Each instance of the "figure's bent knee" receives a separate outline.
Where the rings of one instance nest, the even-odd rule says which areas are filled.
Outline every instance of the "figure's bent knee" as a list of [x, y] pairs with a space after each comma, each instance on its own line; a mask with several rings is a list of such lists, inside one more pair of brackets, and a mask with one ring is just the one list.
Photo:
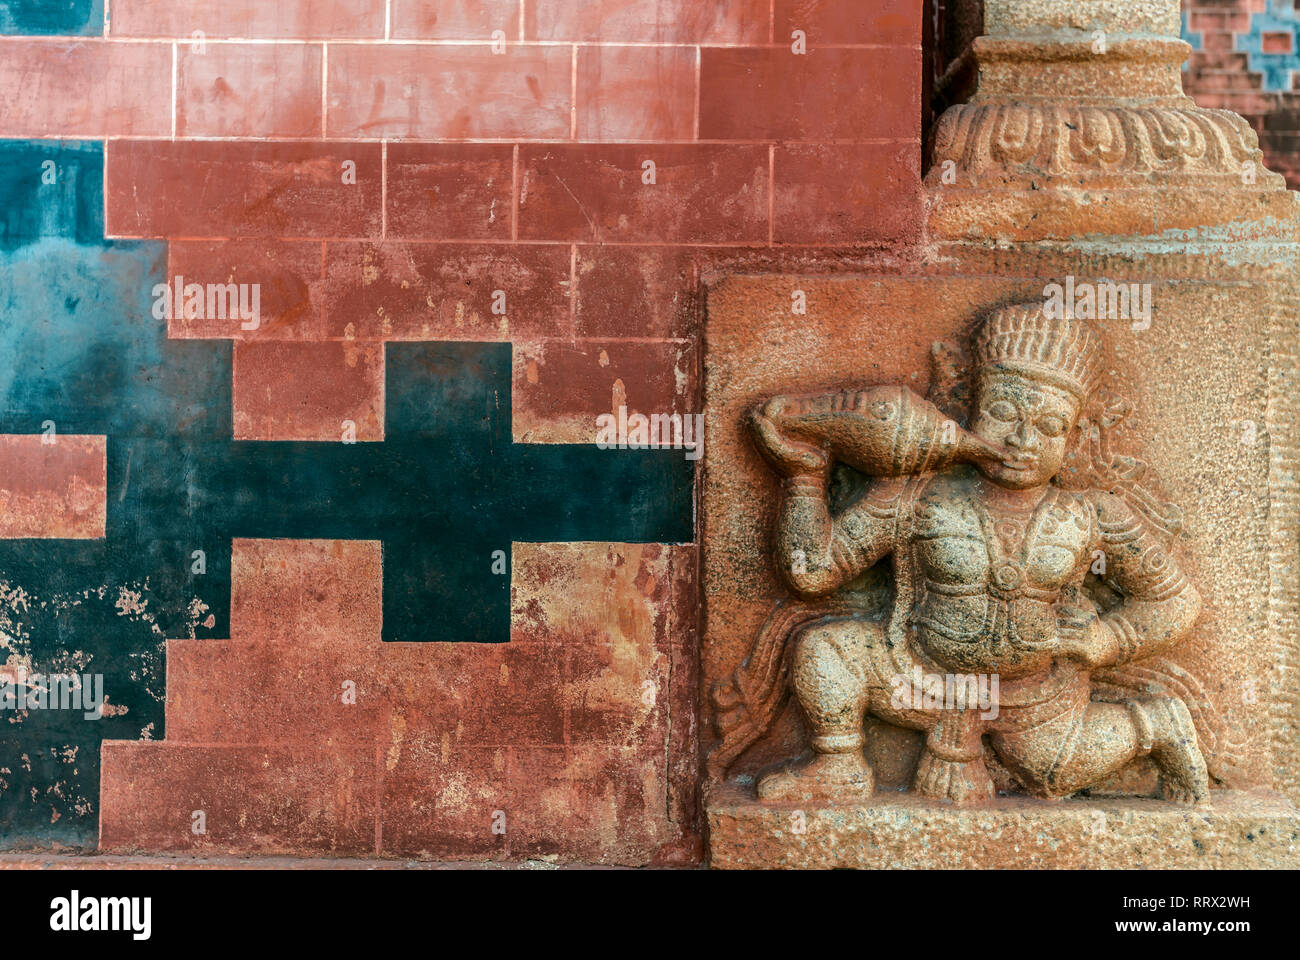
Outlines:
[[845, 736], [860, 738], [866, 692], [862, 667], [856, 658], [861, 641], [857, 634], [861, 625], [851, 622], [832, 622], [808, 627], [797, 636], [791, 665], [793, 686], [816, 735], [838, 738]]
[[798, 633], [795, 644], [793, 664], [796, 673], [809, 671], [822, 675], [844, 673], [856, 678], [862, 674], [858, 655], [861, 644], [854, 635], [859, 625], [852, 622], [833, 622], [809, 626]]

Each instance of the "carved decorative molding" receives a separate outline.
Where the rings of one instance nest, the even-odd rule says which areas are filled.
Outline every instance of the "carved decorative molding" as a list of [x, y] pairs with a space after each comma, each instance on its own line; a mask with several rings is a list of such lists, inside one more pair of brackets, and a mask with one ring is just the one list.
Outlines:
[[926, 180], [932, 185], [982, 186], [1003, 185], [1030, 188], [1187, 186], [1285, 190], [1284, 178], [1265, 169], [1257, 135], [1243, 118], [1231, 112], [1198, 107], [1182, 91], [1181, 66], [1192, 50], [1184, 40], [1157, 31], [1167, 18], [1128, 20], [1116, 9], [1108, 20], [1101, 9], [1067, 27], [1048, 5], [1007, 4], [1019, 17], [995, 17], [996, 33], [977, 38], [968, 52], [978, 66], [978, 86], [969, 103], [952, 106], [937, 121], [933, 130], [934, 164]]
[[1264, 169], [1256, 132], [1237, 113], [1189, 106], [1146, 106], [994, 101], [957, 105], [947, 111], [936, 124], [933, 181], [941, 178], [946, 160], [955, 164], [963, 183], [976, 186], [1034, 181], [1038, 185], [1117, 186], [1191, 179], [1203, 187], [1221, 186], [1285, 189], [1284, 177]]

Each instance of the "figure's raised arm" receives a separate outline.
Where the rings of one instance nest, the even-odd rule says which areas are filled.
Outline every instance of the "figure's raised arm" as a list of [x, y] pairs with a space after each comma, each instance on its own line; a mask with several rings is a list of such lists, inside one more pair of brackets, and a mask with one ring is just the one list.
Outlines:
[[757, 444], [782, 479], [782, 495], [775, 535], [775, 559], [791, 589], [804, 596], [822, 596], [832, 592], [861, 573], [894, 548], [896, 524], [891, 510], [878, 506], [868, 495], [836, 516], [832, 516], [826, 496], [831, 457], [817, 445], [785, 437], [761, 411], [752, 418]]

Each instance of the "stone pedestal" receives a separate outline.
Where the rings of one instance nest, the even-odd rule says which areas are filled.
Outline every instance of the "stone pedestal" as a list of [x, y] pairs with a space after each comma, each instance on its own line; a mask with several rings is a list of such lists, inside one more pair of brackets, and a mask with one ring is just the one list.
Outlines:
[[726, 869], [951, 869], [955, 868], [1064, 869], [1204, 869], [1295, 868], [1300, 865], [1300, 821], [1291, 802], [1273, 792], [1216, 791], [1213, 801], [1203, 808], [1177, 809], [1166, 803], [1141, 799], [1049, 802], [1005, 797], [977, 809], [965, 810], [903, 794], [881, 793], [868, 805], [808, 808], [756, 802], [748, 790], [733, 786], [717, 791], [708, 805], [711, 866]]

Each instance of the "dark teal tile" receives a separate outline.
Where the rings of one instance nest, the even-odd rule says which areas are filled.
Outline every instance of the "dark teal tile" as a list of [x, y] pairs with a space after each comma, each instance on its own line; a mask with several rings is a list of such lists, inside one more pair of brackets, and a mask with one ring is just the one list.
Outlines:
[[45, 35], [101, 35], [104, 27], [104, 0], [0, 0], [0, 34]]

